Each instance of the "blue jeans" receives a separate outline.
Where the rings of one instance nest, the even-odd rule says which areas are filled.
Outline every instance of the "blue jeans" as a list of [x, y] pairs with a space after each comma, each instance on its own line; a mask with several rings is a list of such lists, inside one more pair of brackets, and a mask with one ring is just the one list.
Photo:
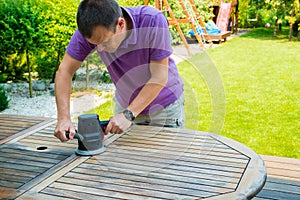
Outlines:
[[[176, 101], [165, 108], [162, 109], [156, 112], [149, 114], [141, 114], [136, 117], [134, 121], [135, 124], [142, 125], [163, 126], [167, 127], [180, 128], [184, 128], [184, 117], [185, 119], [184, 112], [184, 95], [182, 94]], [[114, 99], [115, 101], [115, 111], [114, 109], [115, 114], [120, 113], [124, 111], [124, 108], [118, 103], [116, 99]]]

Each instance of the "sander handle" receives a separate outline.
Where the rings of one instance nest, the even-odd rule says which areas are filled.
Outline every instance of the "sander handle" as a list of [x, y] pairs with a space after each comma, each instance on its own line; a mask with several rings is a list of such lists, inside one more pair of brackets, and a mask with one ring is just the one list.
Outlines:
[[[82, 141], [84, 140], [84, 137], [77, 132], [77, 130], [75, 130], [76, 132], [74, 136], [74, 138], [79, 140]], [[65, 134], [68, 139], [70, 139], [69, 134], [71, 133], [68, 131], [67, 130]]]
[[109, 120], [102, 120], [104, 121], [100, 121], [100, 125], [103, 132], [105, 132], [107, 126], [109, 122]]
[[[109, 120], [102, 120], [104, 121], [100, 121], [100, 125], [103, 132], [105, 132], [105, 130], [109, 122]], [[76, 132], [74, 136], [74, 138], [79, 140], [82, 141], [84, 140], [84, 137], [75, 130]], [[68, 131], [67, 130], [65, 134], [68, 139], [70, 139], [69, 136], [70, 132]]]

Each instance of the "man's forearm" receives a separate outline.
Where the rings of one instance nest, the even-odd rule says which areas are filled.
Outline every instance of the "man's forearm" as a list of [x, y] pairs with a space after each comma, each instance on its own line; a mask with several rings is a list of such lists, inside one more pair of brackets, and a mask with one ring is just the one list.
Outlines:
[[132, 111], [135, 115], [136, 116], [140, 114], [158, 95], [164, 87], [164, 85], [156, 83], [152, 83], [150, 82], [145, 85], [137, 96], [128, 107], [128, 109]]
[[57, 112], [57, 116], [58, 120], [69, 119], [70, 119], [70, 97], [72, 85], [72, 78], [70, 75], [66, 74], [65, 75], [62, 73], [66, 73], [59, 70], [58, 69], [56, 76], [55, 83], [55, 87]]
[[158, 95], [168, 82], [168, 58], [164, 58], [166, 59], [155, 61], [151, 61], [150, 63], [150, 67], [151, 77], [131, 104], [129, 105], [127, 109], [131, 110], [135, 115], [136, 116], [140, 114]]

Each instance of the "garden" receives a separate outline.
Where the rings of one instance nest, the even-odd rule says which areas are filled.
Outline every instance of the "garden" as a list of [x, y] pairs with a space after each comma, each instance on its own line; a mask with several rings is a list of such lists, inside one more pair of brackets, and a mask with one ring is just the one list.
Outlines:
[[[214, 48], [207, 49], [178, 64], [179, 71], [185, 83], [185, 98], [186, 128], [212, 132], [234, 139], [245, 144], [260, 154], [297, 158], [300, 158], [300, 102], [299, 93], [300, 87], [299, 52], [300, 48], [298, 26], [300, 20], [299, 1], [268, 1], [240, 0], [239, 5], [239, 28], [249, 30], [246, 34], [232, 39]], [[38, 0], [17, 0], [13, 1], [5, 0], [0, 2], [0, 35], [2, 43], [0, 45], [1, 52], [0, 59], [0, 80], [2, 84], [23, 82], [28, 83], [28, 98], [36, 96], [32, 88], [34, 82], [41, 80], [47, 80], [47, 88], [55, 80], [55, 74], [70, 38], [76, 27], [75, 17], [78, 1]], [[98, 85], [110, 83], [110, 78], [102, 62], [94, 53], [83, 63], [82, 70], [89, 71], [91, 66], [98, 66]], [[109, 101], [88, 112], [98, 113], [102, 119], [108, 119], [112, 114], [113, 110], [112, 93], [105, 97]], [[201, 15], [208, 19], [212, 17], [211, 9], [213, 1], [205, 1], [197, 4]], [[211, 67], [219, 78], [219, 85], [215, 87], [207, 76], [206, 71], [198, 71], [200, 67]], [[2, 85], [0, 91], [0, 110], [6, 109], [9, 105], [8, 93]], [[174, 45], [180, 45], [181, 41], [175, 29], [170, 27]], [[142, 5], [143, 1], [120, 0], [120, 5]], [[170, 1], [178, 17], [182, 15], [177, 1]], [[87, 81], [86, 87], [79, 90], [94, 90], [88, 86], [88, 76], [82, 78], [83, 81]], [[188, 25], [182, 24], [182, 29], [186, 34], [189, 29]], [[264, 27], [269, 22], [270, 27]], [[282, 6], [283, 2], [287, 6]], [[247, 19], [257, 19], [253, 21]]]

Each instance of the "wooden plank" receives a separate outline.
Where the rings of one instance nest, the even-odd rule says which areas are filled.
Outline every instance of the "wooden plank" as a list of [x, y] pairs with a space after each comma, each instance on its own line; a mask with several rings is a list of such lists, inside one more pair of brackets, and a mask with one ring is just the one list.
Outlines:
[[300, 195], [300, 187], [296, 185], [288, 185], [288, 186], [287, 188], [287, 184], [280, 183], [276, 182], [272, 182], [269, 180], [268, 180], [265, 185], [264, 188], [265, 190], [269, 190], [281, 192], [296, 194]]
[[23, 185], [23, 183], [11, 181], [12, 180], [0, 180], [0, 187], [11, 188], [17, 189], [18, 188], [22, 185]]
[[9, 118], [11, 120], [41, 120], [39, 119], [46, 120], [50, 118], [46, 117], [42, 117], [28, 116], [18, 115], [10, 114], [6, 114], [0, 113], [0, 119], [5, 119]]
[[270, 156], [262, 155], [262, 157], [264, 160], [267, 167], [267, 172], [269, 176], [281, 178], [285, 179], [296, 180], [300, 180], [300, 159], [296, 159], [279, 157]]
[[44, 172], [46, 168], [44, 167], [31, 166], [29, 165], [17, 164], [5, 163], [1, 162], [0, 164], [0, 168], [4, 168], [11, 169], [20, 170], [30, 172], [36, 172], [40, 173]]
[[[174, 175], [177, 176], [184, 178], [185, 177], [189, 177], [203, 179], [211, 181], [211, 184], [214, 184], [216, 182], [236, 183], [238, 182], [240, 177], [230, 176], [231, 175], [225, 176], [221, 174], [223, 173], [217, 174], [212, 174], [211, 175], [210, 170], [206, 170], [206, 173], [201, 173], [198, 171], [194, 170], [190, 168], [186, 169], [187, 168], [181, 168], [175, 165], [167, 165], [169, 166], [163, 165], [150, 166], [146, 165], [139, 165], [139, 163], [133, 163], [135, 164], [128, 163], [124, 163], [121, 161], [117, 163], [112, 161], [102, 160], [99, 164], [111, 167], [117, 169], [117, 168], [121, 168], [123, 169], [119, 171], [133, 170], [137, 173], [150, 173], [153, 171], [157, 171], [161, 173]], [[90, 164], [92, 163], [88, 162], [86, 163]]]
[[257, 194], [256, 197], [271, 199], [282, 200], [298, 200], [300, 199], [300, 195], [296, 194], [289, 193], [287, 192], [268, 190], [263, 190]]
[[[247, 160], [238, 158], [227, 157], [225, 158], [220, 155], [215, 153], [211, 151], [195, 153], [177, 152], [170, 150], [166, 150], [164, 153], [165, 156], [176, 157], [174, 158], [184, 157], [188, 157], [202, 159], [211, 159], [224, 161], [225, 160], [229, 162], [242, 163], [247, 163]], [[152, 147], [144, 148], [143, 146], [137, 147], [132, 146], [128, 145], [124, 146], [122, 146], [122, 149], [130, 152], [133, 151], [142, 152], [146, 153], [159, 154], [161, 150], [154, 147]], [[114, 141], [114, 143], [110, 145], [112, 147], [117, 149], [120, 146], [115, 143]], [[216, 155], [211, 155], [211, 154], [215, 154]]]
[[34, 121], [17, 121], [5, 120], [1, 120], [0, 123], [0, 125], [5, 125], [7, 127], [17, 127], [24, 128], [35, 125], [36, 124], [42, 122], [42, 120]]
[[[187, 161], [183, 159], [179, 158], [175, 160], [169, 159], [168, 160], [164, 157], [155, 157], [151, 155], [147, 154], [147, 159], [145, 157], [146, 153], [145, 155], [136, 153], [138, 154], [133, 154], [133, 155], [127, 152], [122, 152], [118, 151], [118, 153], [107, 151], [109, 152], [105, 152], [105, 158], [118, 159], [123, 159], [125, 158], [130, 161], [135, 163], [140, 162], [144, 164], [145, 158], [146, 162], [159, 163], [164, 164], [162, 165], [169, 164], [167, 165], [172, 164], [178, 166], [195, 168], [195, 170], [199, 169], [210, 170], [214, 170], [216, 174], [219, 174], [219, 170], [225, 176], [226, 176], [226, 172], [224, 171], [232, 172], [229, 174], [234, 175], [234, 172], [240, 175], [240, 173], [244, 170], [245, 164], [238, 166], [229, 166], [223, 165], [223, 163], [219, 164], [219, 162], [210, 163], [206, 163], [206, 160], [198, 159]], [[102, 160], [103, 158], [103, 157], [99, 158], [95, 157], [91, 159], [98, 159]]]
[[50, 118], [51, 119], [46, 120], [34, 125], [23, 130], [15, 134], [5, 138], [3, 138], [0, 140], [0, 144], [9, 143], [13, 143], [19, 140], [19, 139], [27, 137], [27, 136], [32, 134], [37, 131], [43, 129], [43, 128], [48, 126], [56, 122], [55, 120]]
[[[38, 156], [38, 160], [41, 162], [50, 163], [55, 164], [53, 163], [58, 163], [63, 158], [65, 158], [65, 156], [54, 155], [56, 156], [54, 157], [58, 157], [57, 159], [53, 158], [47, 158], [41, 156], [40, 157], [41, 153], [37, 153], [40, 155], [32, 155], [22, 154], [15, 152], [6, 152], [1, 150], [0, 152], [5, 153], [0, 156], [3, 158], [12, 158], [20, 160], [20, 159], [30, 161], [36, 159], [36, 156]], [[51, 155], [53, 156], [52, 153]]]
[[0, 172], [0, 180], [12, 181], [21, 183], [25, 183], [31, 180], [34, 176], [22, 176], [14, 174], [10, 174], [2, 172]]
[[44, 193], [45, 194], [41, 193], [37, 193], [31, 192], [33, 193], [28, 193], [25, 195], [20, 196], [17, 198], [15, 199], [20, 200], [68, 200], [79, 199], [77, 198], [70, 198], [58, 196], [59, 194], [59, 192], [56, 193], [54, 190], [53, 192], [48, 194]]
[[254, 198], [255, 200], [266, 199], [276, 199], [281, 200], [292, 199], [300, 199], [300, 179], [295, 177], [290, 177], [293, 170], [294, 171], [299, 171], [300, 165], [299, 159], [287, 158], [272, 156], [261, 155], [266, 164], [268, 174], [267, 181], [262, 191]]
[[57, 196], [66, 198], [66, 196], [69, 200], [69, 198], [76, 199], [93, 200], [97, 199], [102, 200], [116, 200], [121, 198], [119, 198], [113, 197], [113, 198], [105, 196], [101, 196], [93, 194], [88, 194], [83, 192], [85, 191], [77, 191], [75, 192], [71, 190], [62, 189], [58, 188], [52, 188], [48, 187], [43, 190], [38, 194], [49, 194], [47, 195], [53, 196], [54, 193], [56, 197]]
[[47, 146], [47, 149], [43, 150], [37, 150], [37, 147], [42, 146], [44, 145], [38, 145], [27, 143], [25, 143], [21, 144], [17, 142], [13, 144], [7, 144], [1, 145], [1, 147], [0, 149], [9, 148], [9, 149], [13, 149], [15, 148], [19, 150], [24, 151], [29, 154], [32, 153], [36, 153], [34, 152], [40, 153], [44, 155], [47, 153], [47, 154], [51, 154], [63, 156], [69, 156], [74, 153], [74, 150], [70, 148], [69, 149], [63, 148], [58, 148], [57, 146], [53, 146], [53, 150], [51, 147]]
[[34, 172], [21, 170], [17, 170], [6, 168], [0, 167], [1, 175], [2, 177], [4, 173], [5, 174], [10, 175], [15, 175], [21, 177], [28, 177], [32, 178], [39, 174], [39, 172]]
[[223, 181], [215, 180], [211, 180], [203, 178], [203, 176], [201, 179], [201, 174], [182, 172], [167, 170], [153, 170], [153, 168], [148, 168], [144, 166], [140, 167], [133, 164], [129, 165], [125, 165], [111, 162], [101, 162], [100, 164], [96, 165], [94, 165], [90, 163], [85, 163], [80, 166], [88, 169], [93, 168], [99, 169], [100, 170], [107, 169], [116, 172], [125, 173], [146, 175], [158, 177], [164, 179], [174, 180], [181, 181], [198, 184], [207, 185], [215, 187], [222, 187], [231, 189], [236, 187], [236, 179], [232, 181], [225, 180], [225, 178], [224, 177]]
[[54, 163], [50, 163], [44, 162], [40, 160], [37, 161], [33, 160], [27, 160], [15, 158], [4, 157], [0, 157], [0, 162], [3, 163], [11, 164], [12, 165], [21, 163], [22, 165], [27, 166], [33, 166], [37, 167], [48, 168], [54, 165], [52, 164]]
[[[200, 155], [196, 161], [195, 158], [191, 157], [183, 156], [177, 156], [166, 154], [168, 155], [164, 155], [157, 153], [153, 153], [138, 151], [123, 151], [122, 149], [118, 148], [107, 148], [105, 152], [107, 153], [105, 154], [114, 154], [111, 156], [119, 155], [123, 155], [127, 157], [128, 156], [137, 157], [141, 156], [142, 157], [149, 157], [149, 159], [154, 159], [165, 160], [166, 157], [170, 158], [168, 159], [175, 158], [179, 161], [191, 163], [202, 164], [200, 163], [212, 165], [216, 164], [217, 161], [218, 165], [219, 166], [236, 168], [240, 168], [244, 167], [246, 162], [231, 162], [227, 160], [224, 159], [206, 156], [205, 158], [201, 159]], [[100, 159], [97, 155], [93, 158]]]
[[210, 152], [210, 155], [218, 155], [222, 154], [222, 156], [237, 158], [247, 160], [248, 158], [238, 152], [235, 151], [231, 149], [223, 150], [225, 149], [220, 149], [214, 146], [215, 145], [207, 146], [203, 146], [192, 143], [188, 144], [183, 144], [181, 145], [177, 143], [168, 143], [160, 142], [145, 140], [130, 140], [122, 139], [122, 141], [117, 141], [113, 144], [117, 145], [126, 146], [143, 147], [143, 146], [147, 148], [149, 147], [153, 147], [153, 146], [158, 149], [166, 149], [173, 151], [184, 151], [184, 153], [188, 152], [193, 153], [199, 153]]
[[15, 197], [19, 195], [20, 193], [21, 195], [21, 192], [15, 189], [7, 188], [1, 188], [0, 186], [0, 195], [1, 199], [6, 200], [11, 199], [15, 199], [12, 197]]
[[276, 183], [280, 183], [285, 185], [288, 186], [290, 185], [299, 187], [300, 189], [300, 179], [296, 180], [285, 179], [281, 178], [277, 178], [270, 175], [269, 177], [268, 175], [267, 181], [269, 182]]
[[54, 148], [68, 148], [73, 149], [77, 147], [78, 146], [77, 141], [77, 140], [68, 141], [67, 143], [63, 143], [61, 142], [56, 138], [51, 138], [51, 140], [48, 140], [46, 139], [42, 141], [38, 140], [41, 138], [39, 137], [28, 137], [23, 139], [22, 139], [18, 142], [21, 144], [25, 144], [29, 146], [48, 146]]
[[[35, 148], [34, 151], [27, 148], [28, 147], [13, 145], [2, 145], [2, 146], [0, 149], [1, 155], [2, 153], [4, 155], [9, 154], [7, 155], [15, 153], [21, 156], [26, 156], [28, 155], [36, 157], [40, 157], [41, 159], [46, 158], [54, 160], [62, 160], [66, 158], [66, 154], [60, 153], [62, 152], [50, 151], [52, 153], [49, 153], [49, 151], [37, 151]], [[28, 152], [29, 150], [30, 152], [30, 153]], [[69, 155], [68, 153], [67, 155]]]
[[271, 168], [267, 168], [267, 173], [273, 176], [273, 177], [284, 178], [284, 179], [299, 180], [300, 178], [300, 172], [296, 172], [291, 170], [281, 169]]
[[126, 173], [119, 172], [115, 172], [111, 170], [104, 170], [106, 171], [94, 169], [89, 168], [89, 169], [81, 167], [77, 167], [71, 172], [65, 175], [66, 177], [71, 176], [71, 177], [80, 175], [87, 177], [92, 180], [101, 180], [104, 182], [109, 182], [115, 180], [119, 184], [128, 184], [129, 181], [140, 183], [148, 183], [155, 186], [168, 186], [176, 190], [180, 191], [180, 189], [184, 189], [190, 191], [190, 193], [199, 191], [202, 195], [207, 196], [215, 195], [219, 193], [224, 193], [232, 191], [232, 189], [215, 187], [213, 186], [209, 186], [197, 183], [191, 183], [181, 179], [177, 177], [177, 179], [175, 180], [164, 177], [155, 176], [154, 174], [138, 174], [126, 172]]
[[77, 180], [76, 185], [69, 185], [75, 182], [71, 179], [70, 179], [63, 177], [54, 183], [50, 185], [50, 187], [59, 188], [70, 188], [70, 190], [73, 190], [92, 194], [99, 195], [107, 195], [105, 196], [111, 195], [111, 197], [115, 197], [119, 198], [130, 199], [134, 200], [135, 199], [139, 200], [144, 198], [151, 199], [177, 199], [183, 199], [183, 198], [188, 200], [194, 198], [187, 196], [183, 195], [179, 195], [163, 192], [158, 191], [154, 191], [147, 189], [141, 189], [137, 187], [135, 189], [127, 186], [115, 185], [114, 184], [112, 188], [111, 185], [95, 182], [81, 180]]
[[188, 163], [172, 159], [168, 160], [169, 159], [159, 160], [151, 159], [151, 157], [146, 158], [142, 159], [137, 159], [133, 157], [127, 157], [129, 156], [124, 157], [116, 155], [112, 157], [110, 154], [105, 154], [105, 156], [101, 157], [99, 160], [95, 159], [90, 159], [91, 164], [92, 163], [96, 163], [104, 161], [113, 162], [116, 160], [121, 163], [126, 164], [126, 163], [130, 164], [133, 163], [137, 165], [143, 166], [152, 167], [155, 169], [159, 169], [161, 168], [177, 170], [191, 171], [197, 173], [205, 174], [209, 174], [215, 176], [217, 176], [240, 177], [242, 172], [244, 171], [244, 168], [235, 168], [235, 169], [228, 167], [221, 166], [219, 167], [217, 161], [214, 165], [199, 163], [200, 162]]

